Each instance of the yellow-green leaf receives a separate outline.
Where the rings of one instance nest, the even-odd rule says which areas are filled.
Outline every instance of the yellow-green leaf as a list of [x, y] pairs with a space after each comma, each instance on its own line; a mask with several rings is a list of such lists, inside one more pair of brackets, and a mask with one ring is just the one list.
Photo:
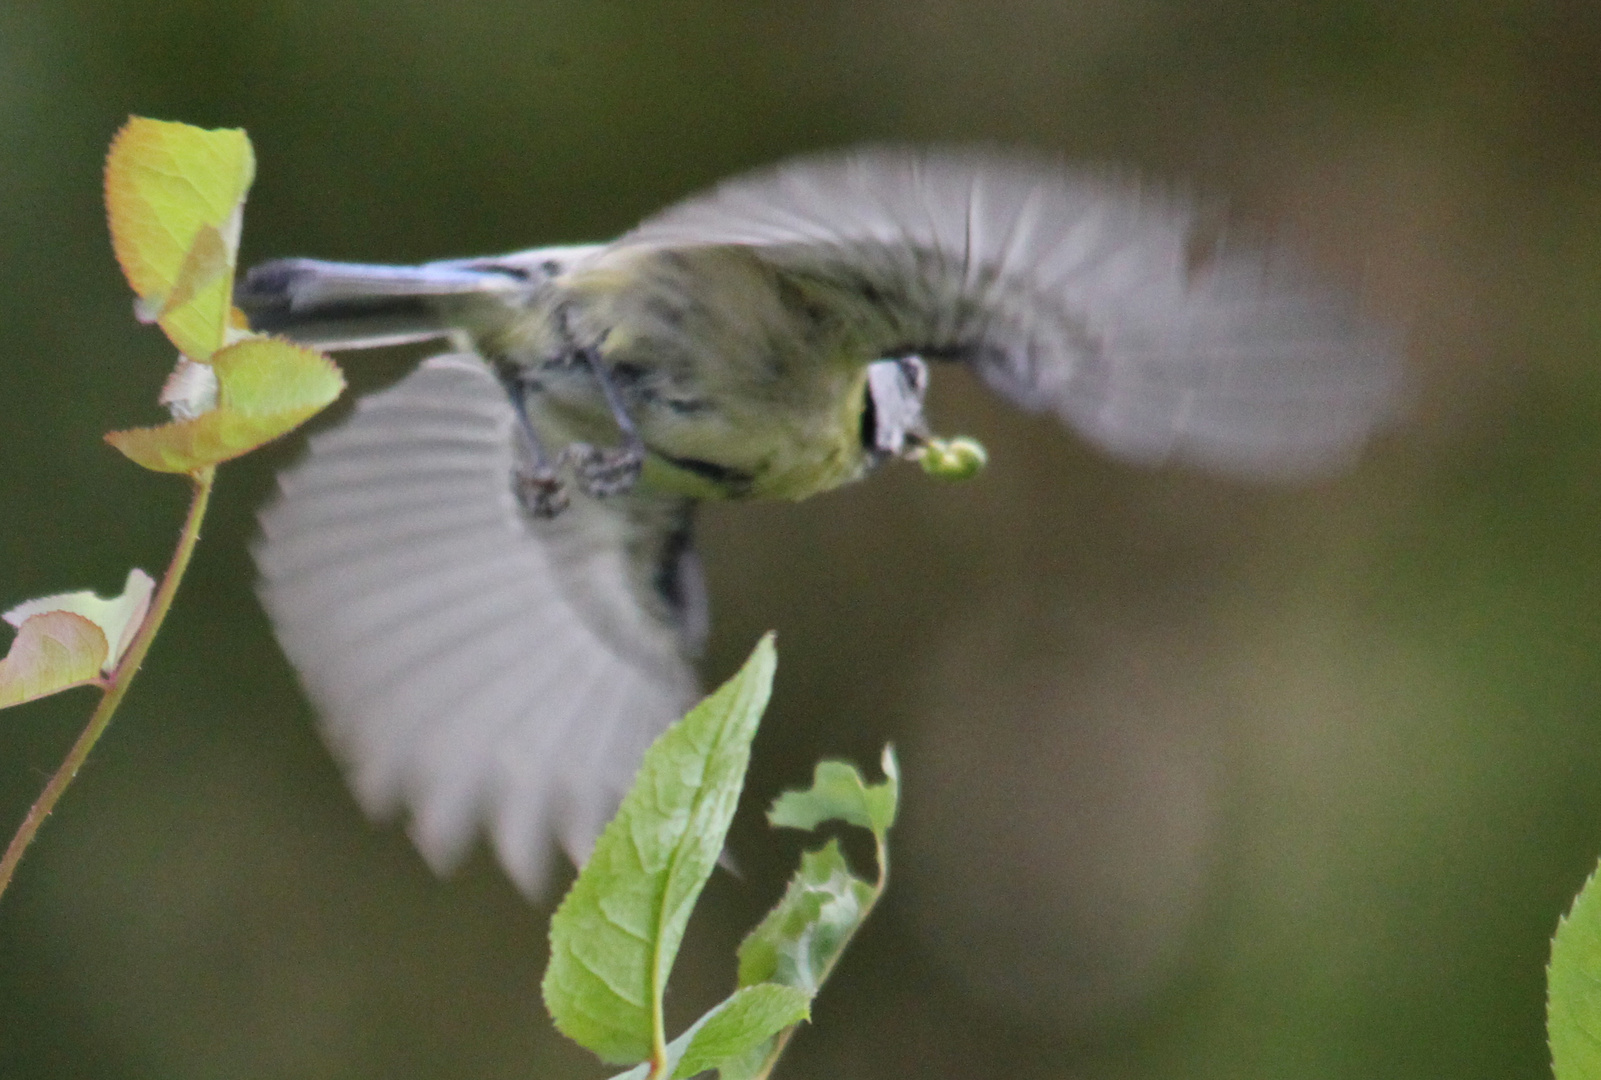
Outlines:
[[121, 595], [103, 598], [88, 590], [57, 594], [23, 602], [3, 614], [0, 618], [18, 628], [33, 617], [54, 612], [67, 612], [88, 620], [100, 630], [107, 645], [103, 663], [105, 673], [110, 674], [133, 639], [148, 612], [155, 584], [152, 578], [141, 569], [133, 568], [128, 575]]
[[109, 433], [105, 439], [137, 463], [154, 471], [186, 473], [241, 455], [294, 429], [336, 399], [345, 384], [338, 367], [323, 354], [276, 339], [253, 336], [218, 350], [211, 358], [217, 381], [217, 407], [194, 418], [157, 426]]
[[223, 344], [231, 312], [231, 290], [244, 199], [254, 175], [254, 156], [248, 139], [242, 129], [209, 130], [134, 116], [114, 137], [106, 163], [105, 194], [114, 250], [127, 279], [140, 299], [140, 310], [160, 324], [182, 353], [203, 360]]
[[99, 676], [108, 654], [106, 637], [94, 623], [79, 615], [64, 611], [50, 611], [23, 619], [5, 659], [0, 659], [0, 709], [91, 682]]
[[214, 357], [213, 364], [219, 380], [218, 407], [256, 416], [303, 414], [288, 430], [336, 400], [345, 385], [340, 369], [323, 353], [279, 339], [254, 336], [231, 345]]
[[180, 268], [179, 275], [156, 315], [156, 320], [181, 354], [204, 362], [226, 342], [230, 315], [235, 253], [228, 247], [219, 229], [206, 224], [200, 229]]

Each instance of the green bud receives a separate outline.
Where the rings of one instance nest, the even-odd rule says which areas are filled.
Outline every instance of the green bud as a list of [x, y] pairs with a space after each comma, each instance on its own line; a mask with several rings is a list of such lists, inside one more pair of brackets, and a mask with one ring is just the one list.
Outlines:
[[956, 481], [971, 479], [987, 464], [987, 452], [978, 441], [969, 437], [962, 436], [947, 440], [936, 438], [930, 439], [925, 443], [919, 460], [925, 473], [940, 479]]

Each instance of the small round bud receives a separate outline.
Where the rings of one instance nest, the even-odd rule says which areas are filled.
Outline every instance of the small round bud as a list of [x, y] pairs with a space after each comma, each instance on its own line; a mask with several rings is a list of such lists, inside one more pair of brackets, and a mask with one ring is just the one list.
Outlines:
[[987, 452], [977, 440], [964, 436], [947, 440], [938, 438], [930, 439], [925, 443], [920, 461], [925, 473], [940, 479], [957, 481], [971, 479], [987, 464]]

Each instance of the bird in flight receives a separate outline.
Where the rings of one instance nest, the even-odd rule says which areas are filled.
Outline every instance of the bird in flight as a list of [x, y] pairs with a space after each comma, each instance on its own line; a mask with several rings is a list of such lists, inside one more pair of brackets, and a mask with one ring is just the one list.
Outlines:
[[1395, 411], [1401, 368], [1392, 337], [1281, 247], [1233, 242], [1209, 208], [1166, 190], [1019, 151], [874, 148], [805, 158], [730, 180], [654, 216], [614, 241], [399, 267], [285, 258], [254, 267], [235, 294], [254, 328], [333, 351], [440, 339], [446, 350], [357, 407], [282, 475], [256, 550], [263, 602], [365, 809], [379, 817], [405, 812], [417, 848], [437, 871], [449, 870], [484, 831], [509, 875], [530, 896], [541, 893], [556, 843], [581, 862], [627, 787], [648, 743], [698, 697], [693, 664], [708, 632], [707, 596], [692, 539], [696, 504], [706, 499], [799, 499], [860, 479], [890, 458], [918, 460], [932, 473], [969, 474], [983, 459], [977, 443], [936, 437], [922, 411], [930, 372], [960, 363], [1021, 409], [1052, 413], [1092, 445], [1132, 463], [1179, 462], [1245, 477], [1297, 479], [1341, 468]]

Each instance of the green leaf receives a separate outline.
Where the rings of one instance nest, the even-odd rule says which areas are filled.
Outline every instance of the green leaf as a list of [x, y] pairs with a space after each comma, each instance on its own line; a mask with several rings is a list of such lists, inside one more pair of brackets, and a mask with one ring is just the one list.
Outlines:
[[52, 611], [33, 615], [22, 620], [8, 653], [0, 662], [0, 709], [91, 682], [99, 675], [109, 651], [104, 633], [90, 620], [70, 612]]
[[1601, 1080], [1601, 889], [1596, 884], [1596, 873], [1592, 873], [1554, 934], [1548, 976], [1548, 1037], [1556, 1080]]
[[[788, 1015], [789, 1019], [778, 1027], [771, 1029], [768, 1036], [758, 1037], [748, 1045], [744, 1057], [762, 1061], [766, 1054], [756, 1055], [770, 1039], [771, 1034], [790, 1024], [809, 1018], [809, 999], [799, 991], [788, 988], [767, 989], [772, 983], [762, 987], [742, 988], [703, 1015], [683, 1033], [667, 1044], [663, 1074], [671, 1077], [690, 1076], [707, 1068], [716, 1067], [729, 1079], [731, 1070], [739, 1069], [740, 1054], [696, 1067], [693, 1071], [680, 1065], [702, 1031], [732, 1006], [758, 991], [754, 998], [740, 1007], [745, 1016]], [[647, 1060], [614, 1076], [610, 1080], [648, 1080], [653, 1064]], [[731, 1017], [723, 1023], [740, 1024], [744, 1022]], [[717, 1036], [716, 1041], [721, 1042], [724, 1036]]]
[[759, 1080], [771, 1074], [770, 1063], [774, 1057], [775, 1035], [759, 1042], [742, 1055], [727, 1059], [719, 1064], [718, 1070], [721, 1080]]
[[551, 956], [542, 985], [545, 1003], [559, 1030], [610, 1063], [661, 1060], [667, 1049], [662, 1018], [662, 995], [691, 911], [718, 858], [743, 785], [750, 744], [770, 694], [776, 656], [771, 633], [758, 644], [741, 671], [669, 729], [648, 750], [634, 783], [551, 922]]
[[105, 195], [114, 251], [146, 317], [159, 322], [179, 351], [193, 359], [205, 360], [227, 340], [233, 277], [244, 197], [254, 177], [254, 153], [242, 129], [211, 130], [133, 116], [115, 136], [108, 154], [105, 175]]
[[273, 338], [251, 336], [216, 351], [209, 362], [217, 381], [216, 407], [197, 416], [158, 426], [108, 433], [106, 440], [141, 466], [158, 472], [188, 473], [239, 456], [294, 429], [336, 399], [345, 384], [337, 365], [320, 353]]
[[895, 820], [898, 798], [899, 774], [892, 748], [886, 746], [882, 761], [887, 780], [877, 784], [867, 785], [854, 765], [840, 761], [823, 761], [815, 767], [812, 786], [805, 791], [788, 791], [779, 796], [767, 814], [772, 826], [810, 830], [827, 821], [836, 819], [870, 830], [882, 841]]
[[744, 987], [773, 981], [814, 995], [876, 898], [876, 889], [852, 873], [836, 841], [832, 840], [820, 850], [806, 853], [782, 900], [742, 943], [739, 950], [739, 984]]
[[88, 590], [57, 594], [27, 601], [16, 606], [0, 617], [20, 630], [26, 621], [36, 616], [53, 612], [68, 612], [87, 620], [100, 630], [107, 645], [102, 662], [105, 674], [111, 673], [132, 641], [148, 611], [155, 584], [152, 578], [141, 569], [135, 568], [128, 573], [121, 595], [105, 599]]
[[[691, 1027], [667, 1044], [662, 1075], [671, 1076], [688, 1047], [699, 1030], [711, 1020], [721, 1006], [719, 1005], [701, 1016]], [[651, 1074], [653, 1063], [649, 1061], [644, 1061], [614, 1076], [609, 1080], [648, 1080]]]
[[785, 1028], [809, 1018], [811, 996], [801, 989], [772, 983], [763, 983], [741, 988], [709, 1014], [705, 1023], [696, 1031], [671, 1075], [678, 1080], [744, 1057]]
[[[878, 898], [879, 890], [852, 873], [836, 841], [830, 840], [822, 849], [805, 854], [781, 901], [739, 946], [739, 985], [752, 988], [773, 983], [793, 988], [809, 998], [814, 997]], [[745, 1080], [765, 1074], [777, 1031], [738, 1056], [733, 1056], [718, 1065], [723, 1080]]]

